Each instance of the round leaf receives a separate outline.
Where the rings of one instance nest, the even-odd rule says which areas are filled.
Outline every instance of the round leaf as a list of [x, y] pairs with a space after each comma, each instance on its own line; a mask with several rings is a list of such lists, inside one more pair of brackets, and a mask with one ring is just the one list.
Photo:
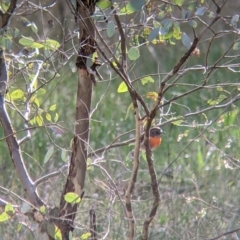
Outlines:
[[68, 193], [64, 195], [64, 198], [66, 202], [71, 203], [79, 203], [81, 200], [82, 199], [78, 196], [79, 195], [73, 192], [68, 192]]
[[10, 92], [10, 99], [14, 100], [18, 99], [22, 99], [24, 95], [24, 92], [20, 89], [16, 89], [18, 90], [14, 90], [11, 94]]
[[191, 27], [196, 28], [197, 26], [197, 22], [193, 20], [189, 20], [189, 22], [188, 22]]
[[102, 10], [104, 10], [110, 7], [111, 7], [111, 1], [107, 0], [99, 0], [98, 2], [97, 0], [96, 6]]
[[138, 49], [139, 48], [133, 47], [131, 47], [128, 52], [128, 58], [131, 60], [135, 60], [139, 58], [140, 57], [140, 53]]

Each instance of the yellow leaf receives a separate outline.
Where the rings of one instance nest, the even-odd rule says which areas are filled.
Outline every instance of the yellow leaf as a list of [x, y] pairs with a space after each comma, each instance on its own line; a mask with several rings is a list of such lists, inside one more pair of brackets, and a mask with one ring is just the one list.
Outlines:
[[156, 92], [148, 92], [146, 95], [146, 97], [152, 99], [153, 101], [157, 101], [158, 99], [158, 93]]
[[119, 93], [123, 93], [128, 91], [127, 84], [126, 86], [125, 82], [122, 81], [118, 87], [117, 92]]

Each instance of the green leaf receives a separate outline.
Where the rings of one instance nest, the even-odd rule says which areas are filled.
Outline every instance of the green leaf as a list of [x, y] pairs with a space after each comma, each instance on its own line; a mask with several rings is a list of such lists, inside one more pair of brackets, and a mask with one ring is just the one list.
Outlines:
[[146, 4], [145, 0], [131, 0], [130, 3], [131, 7], [136, 11], [137, 11], [141, 10], [144, 5]]
[[187, 34], [183, 32], [182, 35], [182, 42], [184, 46], [188, 49], [191, 47], [192, 43], [190, 39]]
[[113, 21], [109, 21], [108, 25], [107, 26], [107, 34], [109, 38], [113, 36], [115, 31], [115, 25]]
[[4, 213], [0, 214], [0, 222], [4, 222], [8, 220], [10, 217], [6, 212], [2, 212]]
[[4, 43], [5, 44], [3, 44], [6, 50], [8, 50], [12, 49], [12, 40], [8, 38], [5, 38]]
[[229, 126], [233, 124], [234, 124], [234, 122], [239, 113], [239, 111], [237, 110], [232, 110], [234, 111], [230, 111], [223, 115], [224, 120], [224, 124], [225, 126]]
[[144, 85], [149, 82], [152, 83], [150, 82], [154, 83], [154, 79], [150, 76], [148, 76], [141, 79], [142, 86], [143, 85]]
[[15, 213], [14, 207], [9, 203], [7, 204], [6, 204], [5, 208], [5, 212], [9, 215], [11, 216], [12, 215]]
[[60, 229], [55, 225], [51, 223], [47, 223], [47, 232], [53, 239], [58, 240], [62, 240], [62, 235]]
[[134, 109], [133, 107], [133, 103], [129, 103], [131, 104], [128, 106], [125, 118], [125, 120], [128, 118], [130, 111]]
[[126, 15], [124, 14], [128, 15], [131, 14], [135, 12], [135, 10], [131, 5], [130, 3], [127, 3], [126, 6], [121, 9], [120, 10], [121, 15]]
[[240, 48], [240, 41], [236, 42], [235, 42], [233, 46], [233, 50], [239, 50]]
[[89, 232], [82, 234], [80, 238], [80, 240], [85, 240], [90, 239], [91, 235], [91, 233]]
[[35, 97], [34, 102], [38, 108], [39, 106], [40, 108], [40, 103], [37, 97], [36, 99]]
[[44, 95], [46, 92], [46, 90], [42, 88], [41, 88], [37, 91], [37, 95]]
[[2, 1], [0, 7], [1, 5], [1, 11], [2, 9], [5, 14], [9, 8], [11, 2], [8, 0], [9, 1], [6, 0], [4, 1]]
[[21, 231], [23, 224], [19, 223], [18, 223], [16, 231], [19, 232]]
[[45, 44], [44, 42], [44, 47], [47, 48], [52, 48], [54, 50], [59, 48], [60, 47], [60, 43], [55, 40], [50, 39], [46, 39]]
[[61, 157], [62, 161], [66, 162], [67, 156], [67, 151], [63, 149], [61, 153]]
[[51, 146], [48, 150], [44, 158], [44, 164], [47, 163], [53, 154], [54, 150], [54, 146]]
[[35, 118], [36, 123], [37, 121], [38, 126], [43, 126], [43, 119], [41, 115], [37, 115]]
[[200, 9], [199, 7], [195, 13], [196, 16], [203, 16], [205, 13], [207, 9], [206, 7], [200, 7]]
[[178, 126], [184, 121], [182, 120], [175, 120], [177, 121], [173, 121], [172, 124]]
[[46, 119], [51, 122], [51, 115], [48, 113], [46, 113]]
[[164, 35], [168, 33], [174, 22], [172, 19], [165, 19], [161, 21], [162, 26], [163, 26], [160, 30], [161, 34]]
[[46, 207], [44, 205], [40, 207], [39, 210], [42, 214], [46, 214]]
[[111, 7], [111, 1], [107, 0], [99, 0], [98, 2], [97, 0], [96, 6], [102, 10], [104, 10], [110, 7]]
[[176, 22], [174, 22], [173, 27], [173, 37], [178, 40], [180, 40], [182, 35], [180, 27], [178, 23]]
[[51, 111], [55, 111], [56, 109], [56, 104], [54, 104], [50, 106], [49, 110]]
[[91, 158], [87, 158], [87, 170], [90, 171], [88, 170], [93, 170], [92, 161], [92, 159]]
[[124, 84], [126, 83], [122, 81], [118, 87], [117, 92], [119, 93], [123, 93], [128, 91], [128, 88], [126, 84]]
[[173, 2], [179, 6], [182, 6], [185, 0], [173, 0]]
[[19, 30], [20, 29], [14, 28], [13, 29], [13, 38], [15, 38], [20, 37], [21, 33]]
[[159, 20], [160, 19], [162, 19], [166, 16], [166, 12], [164, 11], [160, 11], [158, 15]]
[[14, 91], [10, 93], [10, 99], [14, 100], [21, 99], [24, 97], [24, 92], [20, 89], [16, 89], [18, 90], [14, 90]]
[[35, 42], [33, 39], [29, 38], [21, 38], [19, 41], [19, 42], [21, 45], [33, 48], [43, 48], [44, 46], [45, 45]]
[[175, 117], [170, 120], [178, 119], [176, 120], [170, 123], [174, 124], [172, 125], [177, 125], [177, 126], [181, 124], [184, 120], [182, 116], [181, 118], [179, 117]]
[[197, 27], [197, 22], [193, 20], [189, 20], [188, 24], [192, 27], [195, 28]]
[[79, 203], [81, 200], [82, 199], [78, 196], [79, 195], [73, 192], [68, 192], [68, 193], [64, 195], [64, 198], [66, 202], [71, 203]]
[[140, 53], [138, 48], [134, 47], [131, 47], [128, 52], [128, 58], [131, 60], [135, 60], [139, 58], [140, 57]]
[[158, 38], [160, 28], [159, 27], [157, 28], [152, 29], [148, 37], [148, 41], [150, 42], [153, 41], [157, 36]]
[[57, 122], [59, 118], [59, 117], [58, 113], [56, 113], [54, 118], [54, 122]]

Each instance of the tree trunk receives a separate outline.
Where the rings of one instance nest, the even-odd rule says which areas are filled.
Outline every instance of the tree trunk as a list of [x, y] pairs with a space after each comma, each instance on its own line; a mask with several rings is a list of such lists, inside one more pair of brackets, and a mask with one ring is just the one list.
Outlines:
[[75, 219], [78, 206], [78, 203], [67, 203], [64, 199], [64, 195], [70, 192], [74, 192], [81, 198], [83, 197], [84, 191], [83, 192], [87, 163], [86, 165], [89, 139], [89, 127], [92, 90], [92, 82], [93, 76], [88, 71], [87, 64], [87, 57], [95, 51], [94, 45], [94, 27], [90, 16], [94, 11], [94, 4], [88, 3], [92, 1], [80, 1], [77, 4], [77, 11], [76, 16], [79, 21], [80, 39], [80, 46], [76, 63], [78, 70], [78, 86], [76, 106], [75, 125], [75, 134], [72, 146], [72, 152], [70, 165], [67, 180], [60, 202], [59, 216], [62, 220], [59, 225], [63, 239], [69, 239], [69, 232], [73, 230], [74, 219]]

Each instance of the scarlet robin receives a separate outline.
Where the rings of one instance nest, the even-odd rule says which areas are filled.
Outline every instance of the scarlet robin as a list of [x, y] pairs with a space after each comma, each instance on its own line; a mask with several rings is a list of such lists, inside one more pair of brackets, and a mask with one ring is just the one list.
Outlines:
[[[152, 150], [156, 149], [161, 143], [162, 141], [162, 134], [166, 133], [162, 131], [161, 128], [157, 127], [154, 127], [150, 129], [149, 134], [149, 145], [151, 150]], [[144, 135], [142, 135], [140, 141], [141, 141], [140, 148], [143, 150], [145, 150], [144, 141]]]

